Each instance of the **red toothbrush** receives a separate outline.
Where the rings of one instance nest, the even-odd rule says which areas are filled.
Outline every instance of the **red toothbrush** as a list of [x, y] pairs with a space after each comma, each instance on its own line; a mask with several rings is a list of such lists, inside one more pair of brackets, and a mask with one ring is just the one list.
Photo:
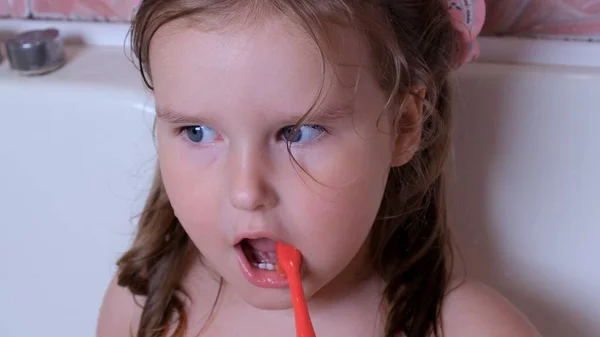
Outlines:
[[278, 265], [285, 274], [288, 280], [291, 293], [296, 323], [297, 337], [315, 337], [315, 334], [310, 317], [300, 277], [301, 253], [294, 247], [278, 242], [276, 245], [276, 252]]

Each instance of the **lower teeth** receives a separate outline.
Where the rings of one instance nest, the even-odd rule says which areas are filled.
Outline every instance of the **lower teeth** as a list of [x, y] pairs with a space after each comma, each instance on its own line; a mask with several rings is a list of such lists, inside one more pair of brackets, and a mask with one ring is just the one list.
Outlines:
[[275, 265], [270, 263], [252, 263], [253, 266], [259, 269], [273, 271], [276, 269]]

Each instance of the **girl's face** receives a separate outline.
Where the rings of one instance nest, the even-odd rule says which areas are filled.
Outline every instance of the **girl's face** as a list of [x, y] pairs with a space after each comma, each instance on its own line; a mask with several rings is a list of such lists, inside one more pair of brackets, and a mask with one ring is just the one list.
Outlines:
[[[357, 281], [357, 270], [365, 271], [363, 248], [379, 208], [390, 166], [409, 159], [407, 154], [396, 156], [399, 147], [409, 146], [392, 133], [390, 118], [382, 110], [387, 99], [369, 69], [369, 54], [361, 46], [360, 40], [348, 32], [337, 32], [335, 51], [323, 77], [321, 55], [305, 34], [289, 22], [272, 20], [254, 27], [207, 31], [176, 23], [163, 26], [152, 40], [150, 56], [157, 111], [157, 136], [160, 168], [167, 193], [177, 217], [203, 256], [206, 264], [224, 278], [226, 284], [248, 303], [261, 308], [283, 308], [291, 305], [284, 279], [272, 267], [275, 240], [281, 240], [298, 248], [303, 254], [302, 273], [306, 296], [314, 299]], [[324, 96], [318, 103], [315, 115], [292, 134], [292, 127], [310, 108], [324, 79]], [[291, 141], [291, 151], [298, 164], [289, 156], [285, 141]]]

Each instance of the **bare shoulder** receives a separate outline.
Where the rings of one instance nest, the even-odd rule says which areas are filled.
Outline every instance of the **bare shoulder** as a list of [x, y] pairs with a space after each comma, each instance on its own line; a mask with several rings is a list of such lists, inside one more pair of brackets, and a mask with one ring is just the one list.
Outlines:
[[454, 280], [451, 285], [442, 310], [442, 337], [541, 337], [541, 335], [523, 314], [505, 298], [496, 291], [481, 283], [469, 280]]
[[126, 337], [135, 336], [139, 324], [139, 320], [142, 310], [141, 305], [143, 305], [143, 298], [136, 297], [126, 288], [121, 287], [117, 283], [117, 276], [115, 275], [111, 281], [105, 293], [102, 305], [100, 309], [96, 333], [96, 337]]

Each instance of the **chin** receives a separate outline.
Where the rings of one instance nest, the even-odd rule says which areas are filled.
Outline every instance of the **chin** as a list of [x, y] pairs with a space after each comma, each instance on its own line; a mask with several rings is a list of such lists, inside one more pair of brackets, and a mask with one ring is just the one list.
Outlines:
[[237, 295], [248, 304], [258, 309], [265, 310], [286, 310], [291, 309], [293, 305], [289, 289], [286, 288], [282, 289], [272, 289], [253, 287], [245, 289], [245, 290]]

